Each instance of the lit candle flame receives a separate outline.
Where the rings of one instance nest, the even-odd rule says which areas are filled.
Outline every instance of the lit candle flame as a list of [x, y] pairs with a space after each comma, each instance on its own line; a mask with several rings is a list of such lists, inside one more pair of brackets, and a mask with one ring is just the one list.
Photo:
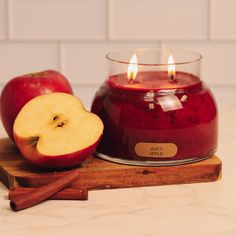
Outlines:
[[173, 56], [170, 54], [168, 58], [168, 75], [170, 79], [174, 79], [176, 74], [176, 69]]
[[127, 75], [130, 82], [131, 84], [134, 81], [138, 72], [138, 62], [136, 54], [133, 54], [133, 56], [131, 58], [128, 66]]

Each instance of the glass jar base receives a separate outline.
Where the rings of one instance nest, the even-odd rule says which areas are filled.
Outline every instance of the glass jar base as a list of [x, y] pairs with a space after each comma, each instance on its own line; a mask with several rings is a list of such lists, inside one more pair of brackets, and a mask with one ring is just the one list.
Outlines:
[[214, 152], [211, 154], [205, 157], [195, 157], [181, 160], [163, 161], [146, 161], [130, 160], [118, 158], [106, 155], [99, 152], [95, 152], [95, 156], [104, 160], [109, 161], [116, 163], [128, 165], [141, 166], [161, 166], [159, 167], [166, 166], [174, 166], [179, 165], [188, 164], [201, 161], [210, 158], [214, 153]]

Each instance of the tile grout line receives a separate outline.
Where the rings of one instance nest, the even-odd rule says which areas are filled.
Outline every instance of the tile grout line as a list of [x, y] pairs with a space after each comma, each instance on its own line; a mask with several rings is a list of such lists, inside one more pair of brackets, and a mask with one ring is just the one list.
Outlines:
[[110, 40], [110, 1], [108, 0], [106, 0], [105, 9], [106, 7], [106, 15], [105, 19], [106, 23], [105, 21], [106, 29], [106, 37], [105, 35], [106, 42], [109, 42]]
[[9, 41], [10, 39], [10, 0], [5, 0], [5, 13], [6, 11], [5, 18], [5, 27], [6, 27], [5, 31], [6, 35], [6, 41]]
[[212, 9], [212, 4], [211, 0], [208, 0], [207, 3], [207, 30], [206, 28], [207, 32], [207, 42], [210, 42], [211, 40], [211, 21], [212, 11], [211, 7]]
[[64, 73], [64, 68], [63, 64], [64, 66], [63, 60], [64, 56], [63, 58], [63, 42], [59, 41], [58, 44], [58, 67], [60, 72], [63, 73]]
[[[43, 43], [41, 44], [48, 43], [56, 43], [60, 42], [65, 43], [71, 43], [71, 44], [75, 43], [79, 43], [83, 44], [84, 43], [89, 44], [98, 43], [96, 44], [111, 43], [155, 43], [159, 42], [172, 43], [200, 43], [198, 44], [209, 42], [205, 40], [192, 39], [188, 40], [174, 39], [153, 39], [149, 40], [145, 39], [137, 40], [138, 39], [122, 40], [96, 40], [88, 39], [90, 40], [71, 39], [72, 40], [64, 39], [51, 40], [41, 39], [43, 40], [38, 39], [34, 40], [35, 39], [10, 39], [10, 42], [15, 43]], [[236, 39], [218, 39], [212, 40], [212, 39], [208, 41], [211, 43], [236, 43]], [[1, 39], [0, 41], [5, 41], [7, 40]]]
[[159, 42], [158, 40], [159, 46], [159, 48], [163, 48], [164, 44], [164, 42], [160, 40]]

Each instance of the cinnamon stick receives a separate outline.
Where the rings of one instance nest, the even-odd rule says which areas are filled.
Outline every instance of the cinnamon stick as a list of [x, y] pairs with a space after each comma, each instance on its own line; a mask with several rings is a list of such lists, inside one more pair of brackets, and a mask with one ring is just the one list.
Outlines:
[[[87, 189], [75, 188], [66, 188], [49, 197], [50, 200], [87, 200], [88, 198], [88, 191]], [[29, 193], [33, 191], [37, 188], [29, 188], [19, 187], [15, 187], [11, 189], [10, 188], [9, 194], [8, 196], [9, 200], [13, 200], [24, 194], [31, 194]]]
[[14, 211], [18, 211], [32, 206], [37, 204], [47, 199], [61, 190], [72, 184], [78, 177], [78, 170], [74, 170], [72, 171], [55, 181], [47, 185], [37, 188], [33, 190], [28, 194], [27, 193], [22, 195], [15, 198], [10, 201], [10, 206]]

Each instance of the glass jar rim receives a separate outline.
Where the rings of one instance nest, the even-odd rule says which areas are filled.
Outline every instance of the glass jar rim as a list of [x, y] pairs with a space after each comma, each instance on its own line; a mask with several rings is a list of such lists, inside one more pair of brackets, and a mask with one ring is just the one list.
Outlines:
[[202, 57], [202, 56], [200, 53], [184, 49], [172, 48], [137, 48], [135, 49], [126, 50], [118, 51], [112, 51], [106, 54], [106, 59], [109, 61], [127, 65], [131, 64], [135, 64], [141, 66], [166, 66], [171, 65], [171, 64], [165, 63], [139, 63], [141, 62], [135, 63], [130, 63], [130, 59], [128, 60], [124, 60], [118, 59], [114, 57], [114, 54], [122, 53], [126, 53], [130, 52], [131, 54], [130, 58], [136, 52], [143, 51], [141, 52], [156, 51], [164, 51], [164, 50], [171, 52], [175, 51], [188, 54], [188, 55], [192, 54], [196, 58], [194, 58], [190, 60], [183, 61], [179, 61], [175, 59], [175, 61], [173, 64], [178, 65], [183, 65], [190, 64], [192, 63], [201, 61]]

